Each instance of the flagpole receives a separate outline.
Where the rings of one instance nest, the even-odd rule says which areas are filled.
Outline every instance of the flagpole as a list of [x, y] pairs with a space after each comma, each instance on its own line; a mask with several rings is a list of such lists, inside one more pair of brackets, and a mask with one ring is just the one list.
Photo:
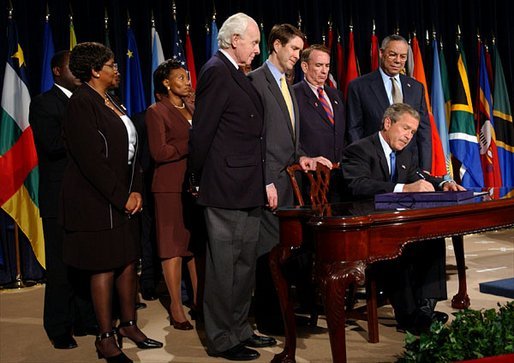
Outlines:
[[16, 274], [15, 281], [11, 283], [4, 286], [4, 288], [9, 289], [19, 289], [34, 286], [36, 283], [33, 281], [28, 281], [24, 282], [22, 277], [21, 266], [21, 255], [20, 250], [19, 233], [19, 229], [18, 224], [14, 221], [15, 256], [16, 266]]

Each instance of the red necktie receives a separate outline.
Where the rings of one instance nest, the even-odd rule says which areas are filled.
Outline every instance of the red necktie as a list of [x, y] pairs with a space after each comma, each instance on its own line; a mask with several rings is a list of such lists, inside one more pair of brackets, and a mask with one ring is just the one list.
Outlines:
[[319, 99], [319, 100], [325, 111], [329, 120], [332, 125], [334, 124], [334, 118], [333, 113], [328, 102], [324, 96], [324, 94], [323, 96], [324, 91], [322, 87], [320, 87], [316, 90], [318, 91]]

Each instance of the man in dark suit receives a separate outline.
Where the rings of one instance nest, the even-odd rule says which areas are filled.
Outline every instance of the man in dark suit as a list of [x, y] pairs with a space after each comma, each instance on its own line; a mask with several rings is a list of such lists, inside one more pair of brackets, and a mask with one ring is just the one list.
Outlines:
[[423, 85], [417, 81], [399, 73], [404, 69], [408, 52], [408, 43], [404, 38], [398, 35], [391, 35], [383, 39], [380, 50], [380, 66], [378, 70], [359, 77], [349, 84], [348, 89], [346, 114], [347, 120], [347, 142], [351, 143], [370, 135], [380, 130], [382, 117], [385, 110], [390, 104], [401, 102], [408, 104], [418, 111], [421, 117], [419, 128], [414, 141], [408, 147], [414, 151], [414, 155], [418, 158], [421, 170], [431, 171], [431, 153], [432, 149], [431, 134], [431, 128], [426, 105]]
[[[355, 198], [370, 198], [376, 194], [390, 192], [421, 192], [438, 190], [449, 191], [465, 190], [454, 182], [432, 177], [420, 171], [418, 163], [411, 150], [406, 147], [413, 138], [419, 126], [420, 114], [407, 104], [397, 103], [387, 108], [384, 114], [381, 131], [357, 141], [346, 148], [344, 152], [341, 166], [347, 190]], [[386, 272], [385, 287], [394, 310], [399, 329], [418, 333], [427, 330], [433, 320], [446, 322], [448, 315], [434, 311], [437, 300], [446, 300], [445, 257], [445, 247], [444, 240], [432, 240], [409, 246], [398, 260], [381, 265], [382, 272]]]
[[[341, 92], [326, 85], [330, 69], [330, 50], [323, 45], [315, 44], [302, 51], [301, 58], [301, 67], [304, 74], [304, 80], [293, 86], [299, 108], [300, 128], [300, 143], [304, 151], [309, 155], [322, 155], [334, 163], [340, 162], [344, 145], [345, 127], [345, 119], [343, 99]], [[342, 186], [340, 169], [333, 171], [330, 183], [330, 201], [335, 202], [340, 201], [340, 193]]]
[[314, 169], [317, 161], [324, 162], [331, 168], [331, 162], [324, 158], [311, 158], [306, 156], [299, 143], [300, 128], [299, 124], [300, 116], [297, 102], [291, 87], [287, 82], [285, 74], [287, 70], [292, 70], [299, 58], [304, 42], [304, 36], [302, 32], [290, 24], [280, 24], [273, 27], [270, 33], [268, 43], [270, 56], [267, 61], [260, 67], [248, 75], [252, 82], [259, 93], [264, 105], [264, 120], [266, 132], [266, 189], [268, 206], [262, 213], [258, 251], [259, 257], [257, 262], [255, 298], [255, 318], [258, 329], [262, 331], [272, 332], [278, 330], [276, 324], [281, 321], [281, 313], [269, 267], [268, 259], [270, 250], [279, 242], [279, 219], [273, 212], [277, 207], [290, 205], [294, 204], [293, 190], [286, 172], [286, 167], [298, 161], [305, 170]]
[[255, 335], [248, 321], [248, 317], [255, 276], [255, 268], [261, 208], [265, 204], [264, 169], [265, 148], [264, 139], [263, 106], [257, 92], [237, 64], [249, 64], [259, 52], [260, 33], [256, 22], [246, 14], [238, 13], [228, 18], [220, 29], [218, 37], [219, 50], [201, 69], [197, 86], [195, 110], [190, 138], [189, 169], [193, 179], [199, 180], [199, 204], [205, 207], [205, 219], [209, 239], [206, 254], [206, 274], [203, 307], [208, 354], [232, 360], [256, 360], [260, 355], [257, 351], [247, 347], [262, 347], [277, 344], [274, 339]]
[[39, 162], [39, 206], [42, 219], [45, 242], [46, 268], [46, 282], [44, 312], [43, 318], [45, 331], [56, 349], [69, 349], [78, 346], [72, 335], [78, 335], [95, 334], [96, 321], [91, 303], [88, 297], [88, 288], [82, 289], [78, 294], [80, 285], [87, 284], [85, 278], [80, 282], [74, 279], [81, 277], [77, 270], [69, 270], [63, 261], [63, 231], [57, 220], [58, 199], [62, 182], [63, 174], [67, 164], [66, 152], [62, 137], [61, 128], [62, 121], [71, 92], [81, 83], [72, 74], [68, 68], [69, 58], [69, 51], [62, 51], [55, 54], [51, 61], [51, 65], [55, 84], [50, 90], [34, 98], [30, 104], [29, 121], [33, 131]]

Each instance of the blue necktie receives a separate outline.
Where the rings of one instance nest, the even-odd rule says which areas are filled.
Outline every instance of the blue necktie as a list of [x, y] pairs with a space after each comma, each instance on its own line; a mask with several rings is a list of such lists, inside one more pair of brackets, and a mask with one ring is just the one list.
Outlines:
[[392, 182], [396, 182], [396, 154], [393, 150], [390, 154], [390, 179]]

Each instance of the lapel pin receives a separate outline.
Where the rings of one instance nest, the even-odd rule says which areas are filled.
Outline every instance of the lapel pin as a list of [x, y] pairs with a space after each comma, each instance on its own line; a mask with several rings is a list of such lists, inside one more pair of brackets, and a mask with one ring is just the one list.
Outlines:
[[401, 165], [402, 170], [403, 169], [406, 169], [405, 165]]
[[314, 103], [315, 107], [318, 107], [318, 103], [316, 102]]
[[336, 101], [335, 99], [334, 102], [337, 106], [338, 102], [337, 99]]
[[406, 84], [408, 85], [406, 86], [411, 87], [411, 84], [409, 83]]

